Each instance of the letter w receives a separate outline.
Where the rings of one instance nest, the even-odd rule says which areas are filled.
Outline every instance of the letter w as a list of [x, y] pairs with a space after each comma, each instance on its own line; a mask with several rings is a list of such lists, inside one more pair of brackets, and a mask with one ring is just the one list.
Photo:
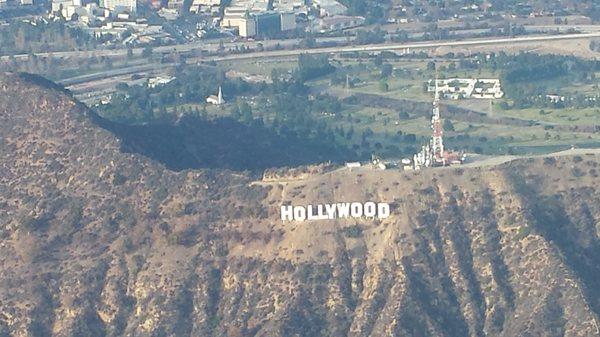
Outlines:
[[348, 203], [337, 203], [338, 218], [346, 218], [349, 216], [350, 204]]

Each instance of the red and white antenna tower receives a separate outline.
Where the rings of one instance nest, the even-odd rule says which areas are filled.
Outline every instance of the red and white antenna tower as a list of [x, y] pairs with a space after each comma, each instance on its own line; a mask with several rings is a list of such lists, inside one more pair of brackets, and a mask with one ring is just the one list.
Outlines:
[[430, 145], [431, 147], [433, 157], [436, 162], [444, 164], [444, 155], [443, 134], [443, 130], [440, 115], [439, 97], [438, 82], [437, 70], [436, 69], [435, 86], [435, 93], [434, 97], [432, 114], [431, 125], [433, 132]]

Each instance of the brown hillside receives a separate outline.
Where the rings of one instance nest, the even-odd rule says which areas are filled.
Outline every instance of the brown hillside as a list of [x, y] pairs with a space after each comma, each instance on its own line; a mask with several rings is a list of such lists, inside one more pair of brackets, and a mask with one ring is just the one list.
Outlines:
[[[33, 77], [10, 74], [0, 76], [0, 336], [599, 336], [600, 292], [600, 203], [598, 155], [520, 160], [492, 168], [437, 169], [415, 173], [411, 172], [338, 169], [304, 174], [298, 179], [252, 183], [249, 176], [235, 171], [209, 169], [174, 172], [146, 157], [121, 151], [121, 140], [100, 126], [105, 122], [63, 92]], [[333, 220], [296, 223], [279, 221], [279, 205], [371, 200], [390, 202], [393, 214], [385, 220]]]

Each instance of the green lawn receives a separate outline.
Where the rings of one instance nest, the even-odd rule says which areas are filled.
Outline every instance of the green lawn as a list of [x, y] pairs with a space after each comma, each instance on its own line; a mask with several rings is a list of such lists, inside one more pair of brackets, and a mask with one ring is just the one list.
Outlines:
[[282, 60], [253, 60], [231, 61], [224, 62], [220, 63], [221, 67], [224, 69], [230, 70], [229, 69], [247, 73], [261, 75], [270, 77], [273, 69], [291, 70], [297, 67], [298, 62], [294, 59], [284, 59]]
[[504, 110], [496, 105], [493, 110], [495, 115], [502, 116], [508, 116], [521, 119], [539, 121], [556, 124], [567, 125], [571, 125], [600, 124], [600, 108], [588, 108], [578, 109], [574, 108], [554, 109], [542, 109], [538, 108], [520, 109], [514, 109]]

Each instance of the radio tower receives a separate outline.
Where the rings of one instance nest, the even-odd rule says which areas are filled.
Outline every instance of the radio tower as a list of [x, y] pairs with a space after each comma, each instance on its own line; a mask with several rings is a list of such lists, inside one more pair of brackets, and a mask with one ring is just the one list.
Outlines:
[[[447, 151], [444, 149], [443, 138], [443, 129], [440, 116], [440, 95], [438, 85], [438, 75], [436, 70], [435, 83], [435, 90], [431, 121], [432, 135], [428, 144], [422, 147], [420, 152], [414, 154], [412, 160], [413, 168], [417, 170], [426, 167], [444, 166], [449, 165], [461, 164], [465, 161], [466, 157], [463, 152]], [[410, 164], [410, 159], [405, 160]], [[404, 164], [405, 159], [403, 159]]]
[[435, 87], [435, 91], [433, 105], [433, 110], [431, 122], [433, 133], [431, 140], [431, 151], [435, 162], [445, 165], [444, 153], [443, 136], [443, 130], [441, 121], [440, 116], [439, 97], [438, 84], [438, 78], [436, 70]]

